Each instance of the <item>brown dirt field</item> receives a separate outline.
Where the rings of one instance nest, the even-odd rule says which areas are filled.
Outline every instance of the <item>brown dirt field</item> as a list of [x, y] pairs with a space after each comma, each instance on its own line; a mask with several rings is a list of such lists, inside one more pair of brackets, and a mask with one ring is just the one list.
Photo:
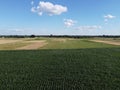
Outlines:
[[14, 40], [4, 39], [0, 39], [0, 44], [4, 44], [17, 42], [22, 41], [20, 40]]
[[103, 43], [114, 45], [120, 45], [120, 42], [111, 41], [99, 40], [90, 40], [90, 41]]
[[41, 47], [42, 47], [47, 44], [45, 40], [40, 40], [42, 41], [28, 41], [26, 42], [30, 42], [32, 43], [28, 45], [23, 47], [17, 48], [17, 50], [32, 50], [37, 49]]

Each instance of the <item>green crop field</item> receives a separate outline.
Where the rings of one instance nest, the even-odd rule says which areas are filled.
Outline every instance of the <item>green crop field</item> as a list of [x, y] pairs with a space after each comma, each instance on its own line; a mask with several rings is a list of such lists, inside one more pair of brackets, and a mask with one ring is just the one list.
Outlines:
[[[47, 44], [45, 46], [41, 47], [36, 50], [15, 50], [15, 47], [26, 45], [30, 43], [25, 44], [27, 43], [22, 42], [22, 45], [21, 44], [16, 46], [14, 44], [14, 50], [9, 49], [11, 48], [5, 49], [6, 50], [1, 49], [0, 54], [0, 90], [120, 90], [120, 48], [119, 44], [118, 46], [102, 43], [93, 42], [88, 39], [72, 39], [66, 38], [65, 40], [63, 39], [59, 39], [40, 38], [32, 39], [33, 40], [46, 40]], [[8, 44], [1, 44], [0, 47], [1, 47]]]
[[55, 40], [51, 39], [47, 39], [48, 45], [45, 46], [39, 49], [73, 49], [88, 48], [106, 48], [111, 47], [109, 48], [116, 47], [120, 47], [120, 46], [116, 46], [108, 44], [100, 43], [92, 42], [88, 40], [90, 39], [61, 39]]

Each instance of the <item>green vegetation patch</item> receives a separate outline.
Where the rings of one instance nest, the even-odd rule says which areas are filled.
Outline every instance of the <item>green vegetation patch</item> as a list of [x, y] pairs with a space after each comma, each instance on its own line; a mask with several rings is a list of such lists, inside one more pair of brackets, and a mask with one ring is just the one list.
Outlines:
[[57, 42], [57, 40], [50, 39], [46, 41], [48, 42], [48, 44], [41, 48], [39, 49], [73, 49], [88, 48], [103, 48], [114, 47], [118, 47], [120, 46], [116, 46], [108, 44], [95, 42], [89, 41], [89, 39], [66, 39], [62, 41], [62, 39], [60, 42], [59, 38]]
[[101, 48], [99, 49], [75, 49], [63, 50], [65, 49], [57, 50], [59, 49], [51, 50], [43, 50], [23, 51], [0, 51], [0, 89], [3, 90], [119, 90], [120, 88], [120, 48]]

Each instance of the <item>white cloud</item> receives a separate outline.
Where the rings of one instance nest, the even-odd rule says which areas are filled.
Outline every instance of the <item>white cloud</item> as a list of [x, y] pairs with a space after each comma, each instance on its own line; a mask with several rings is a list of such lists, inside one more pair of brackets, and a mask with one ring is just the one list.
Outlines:
[[117, 17], [110, 14], [109, 14], [104, 16], [104, 20], [105, 24], [108, 24], [108, 21], [111, 19], [113, 19]]
[[34, 5], [34, 1], [31, 1], [31, 5]]
[[36, 11], [36, 7], [32, 7], [31, 10], [31, 11], [35, 13]]
[[106, 15], [103, 17], [106, 19], [112, 19], [116, 17], [117, 16], [114, 16], [110, 14]]
[[64, 19], [64, 23], [66, 27], [70, 27], [74, 25], [74, 24], [77, 22], [71, 19]]
[[92, 26], [80, 26], [75, 29], [77, 30], [97, 30], [103, 28], [100, 26], [94, 25]]
[[38, 6], [34, 7], [31, 8], [31, 11], [34, 12], [38, 13], [39, 15], [43, 15], [41, 14], [45, 13], [51, 16], [54, 15], [59, 15], [65, 12], [67, 12], [67, 7], [60, 5], [54, 4], [50, 2], [48, 2], [40, 1]]

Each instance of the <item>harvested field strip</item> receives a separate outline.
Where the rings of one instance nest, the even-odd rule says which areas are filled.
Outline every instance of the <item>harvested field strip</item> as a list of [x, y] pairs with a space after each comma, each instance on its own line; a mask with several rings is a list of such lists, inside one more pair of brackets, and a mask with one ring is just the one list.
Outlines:
[[[27, 38], [21, 39], [23, 38], [17, 39], [9, 38], [11, 39], [0, 39], [1, 43], [0, 41], [1, 45], [0, 43], [0, 50], [28, 50], [32, 49], [30, 50], [37, 49], [73, 49], [88, 48], [101, 48], [116, 47], [120, 47], [115, 45], [103, 43], [98, 43], [94, 41], [90, 41], [90, 39], [79, 39], [63, 38]], [[101, 41], [103, 41], [102, 39]], [[115, 40], [114, 42], [116, 42]]]
[[4, 40], [0, 40], [0, 44], [2, 44], [13, 43], [18, 42], [23, 40], [10, 40], [6, 39]]
[[23, 41], [19, 42], [9, 43], [4, 44], [0, 44], [0, 50], [15, 50], [17, 48], [25, 46], [31, 44], [28, 42], [21, 42]]
[[42, 41], [28, 41], [28, 42], [32, 43], [28, 45], [23, 47], [17, 48], [17, 50], [28, 50], [37, 49], [41, 47], [42, 47], [47, 44], [45, 40], [40, 40]]
[[120, 45], [120, 42], [109, 41], [101, 40], [90, 40], [90, 41], [103, 43], [114, 45]]

